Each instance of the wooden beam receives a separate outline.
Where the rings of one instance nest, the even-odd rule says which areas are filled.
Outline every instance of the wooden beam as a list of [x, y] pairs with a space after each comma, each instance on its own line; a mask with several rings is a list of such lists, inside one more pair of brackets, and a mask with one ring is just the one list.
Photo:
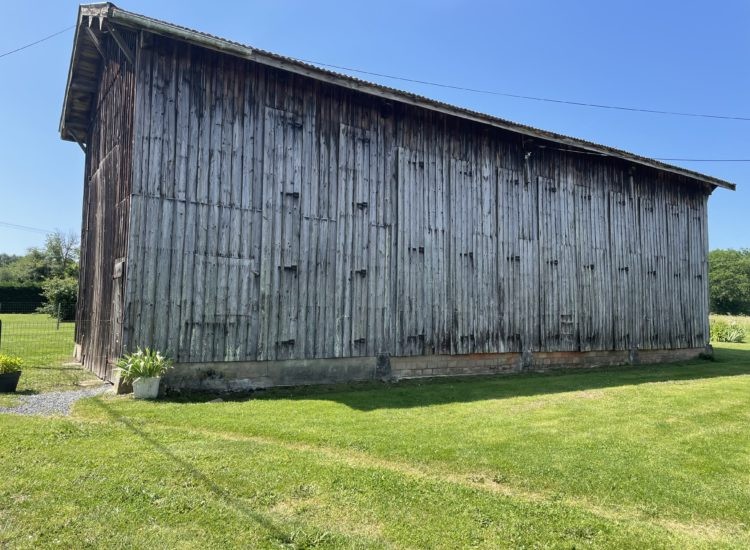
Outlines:
[[133, 53], [121, 35], [116, 28], [107, 21], [106, 26], [116, 43], [130, 64], [133, 65], [135, 64], [135, 58]]
[[85, 154], [87, 151], [85, 142], [82, 141], [72, 129], [68, 129], [68, 133], [73, 137], [75, 141], [79, 146]]
[[103, 59], [106, 59], [105, 53], [100, 41], [98, 37], [94, 33], [88, 26], [84, 26], [85, 31], [93, 43], [99, 53]]

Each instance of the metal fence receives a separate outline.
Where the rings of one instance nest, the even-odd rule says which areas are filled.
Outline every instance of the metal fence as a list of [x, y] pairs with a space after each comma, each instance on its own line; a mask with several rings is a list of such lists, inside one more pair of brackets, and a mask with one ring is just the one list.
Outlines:
[[62, 321], [71, 321], [75, 318], [76, 308], [75, 303], [69, 304], [56, 304], [58, 305], [39, 304], [35, 302], [12, 302], [4, 301], [0, 303], [0, 315], [15, 314], [22, 314], [45, 313], [53, 317]]
[[[26, 365], [46, 365], [72, 359], [74, 343], [75, 325], [74, 321], [65, 321], [65, 313], [58, 309], [55, 315], [35, 312], [35, 306], [30, 307], [31, 311], [27, 313], [4, 313], [0, 305], [0, 354], [6, 354], [20, 356]], [[23, 311], [19, 304], [14, 304], [13, 311]]]

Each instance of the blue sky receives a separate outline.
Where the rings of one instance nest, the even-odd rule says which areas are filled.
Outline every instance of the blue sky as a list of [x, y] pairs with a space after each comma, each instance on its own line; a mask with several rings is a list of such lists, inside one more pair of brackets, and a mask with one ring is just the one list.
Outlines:
[[[462, 2], [451, 0], [379, 2], [210, 2], [190, 0], [157, 2], [122, 0], [120, 7], [290, 56], [417, 79], [518, 94], [655, 109], [750, 117], [750, 2], [743, 0], [721, 2], [585, 1]], [[58, 126], [73, 37], [72, 31], [0, 60], [0, 222], [48, 229], [79, 230], [84, 156], [76, 144], [59, 140]], [[647, 156], [691, 158], [750, 158], [750, 122], [661, 116], [551, 104], [437, 88], [381, 78], [366, 78], [519, 122], [613, 146]], [[738, 184], [737, 192], [717, 189], [709, 201], [710, 248], [750, 247], [750, 163], [676, 163]], [[16, 1], [0, 4], [0, 54], [74, 24], [77, 2], [40, 0], [32, 7]], [[0, 252], [23, 253], [28, 247], [43, 244], [44, 234], [0, 226]]]

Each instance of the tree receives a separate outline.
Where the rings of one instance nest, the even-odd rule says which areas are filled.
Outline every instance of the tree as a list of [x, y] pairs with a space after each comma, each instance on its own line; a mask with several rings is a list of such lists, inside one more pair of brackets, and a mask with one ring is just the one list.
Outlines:
[[78, 262], [80, 254], [78, 234], [72, 233], [66, 234], [59, 230], [47, 235], [44, 248], [31, 247], [25, 256], [0, 255], [0, 282], [28, 284], [38, 284], [52, 277], [78, 277]]
[[5, 267], [13, 263], [21, 258], [20, 256], [10, 254], [0, 253], [0, 267]]
[[750, 249], [728, 250], [717, 249], [709, 252], [709, 284], [710, 308], [712, 312], [724, 314], [750, 314]]
[[7, 282], [15, 282], [16, 280], [13, 265], [21, 259], [21, 256], [5, 254], [0, 254], [0, 283]]
[[8, 282], [25, 283], [40, 283], [51, 275], [51, 269], [46, 257], [45, 253], [37, 248], [30, 248], [26, 254], [15, 261], [3, 267], [1, 279]]
[[[45, 255], [53, 277], [77, 276], [77, 264], [80, 255], [79, 240], [77, 234], [73, 232], [66, 234], [58, 230], [53, 233], [47, 235], [45, 246]], [[71, 273], [72, 269], [76, 273]]]

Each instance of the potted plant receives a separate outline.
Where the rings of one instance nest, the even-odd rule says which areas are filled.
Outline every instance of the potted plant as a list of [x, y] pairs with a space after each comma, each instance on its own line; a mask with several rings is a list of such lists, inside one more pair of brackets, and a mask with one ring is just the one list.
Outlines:
[[158, 351], [147, 347], [143, 350], [139, 347], [134, 353], [125, 355], [118, 360], [117, 368], [123, 381], [132, 384], [134, 399], [155, 399], [158, 395], [161, 377], [172, 365], [172, 361]]
[[22, 361], [20, 357], [9, 355], [0, 354], [0, 392], [15, 392], [21, 375], [21, 371]]

